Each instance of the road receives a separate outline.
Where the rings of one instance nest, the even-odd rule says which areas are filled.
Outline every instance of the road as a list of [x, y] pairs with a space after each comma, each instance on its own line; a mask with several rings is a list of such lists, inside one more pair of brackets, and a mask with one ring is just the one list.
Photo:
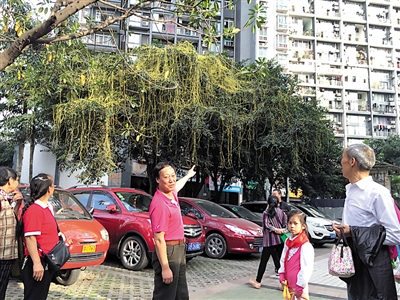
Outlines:
[[[139, 299], [151, 299], [153, 287], [153, 271], [150, 266], [141, 271], [131, 271], [124, 269], [119, 261], [114, 257], [110, 255], [102, 265], [88, 268], [81, 273], [80, 277], [76, 283], [66, 287], [52, 283], [48, 299], [118, 299], [122, 300]], [[230, 283], [235, 280], [242, 279], [246, 281], [249, 278], [255, 278], [260, 257], [260, 254], [254, 254], [250, 256], [236, 255], [230, 255], [225, 259], [216, 260], [203, 256], [197, 257], [187, 263], [187, 278], [191, 299], [201, 299], [207, 296], [207, 290], [218, 289], [225, 285]], [[23, 283], [16, 279], [11, 279], [7, 291], [6, 299], [14, 300], [18, 299], [22, 299], [23, 291]], [[327, 244], [323, 246], [315, 248], [316, 259], [329, 253], [332, 245]], [[271, 277], [275, 281], [273, 274], [274, 269], [272, 259], [270, 260], [265, 277]], [[276, 284], [278, 284], [277, 277]]]

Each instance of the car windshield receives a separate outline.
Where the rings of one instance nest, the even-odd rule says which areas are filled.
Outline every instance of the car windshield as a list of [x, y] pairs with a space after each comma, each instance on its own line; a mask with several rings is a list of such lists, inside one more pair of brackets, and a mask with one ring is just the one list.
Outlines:
[[257, 219], [261, 219], [260, 216], [249, 210], [243, 207], [237, 206], [234, 206], [230, 207], [230, 209], [235, 212], [241, 217], [247, 219], [253, 219], [251, 220]]
[[148, 212], [152, 198], [152, 196], [146, 194], [142, 194], [134, 192], [127, 192], [119, 191], [114, 193], [116, 194], [116, 195], [120, 200], [126, 209], [131, 212]]
[[328, 217], [325, 214], [311, 206], [304, 206], [304, 210], [305, 209], [311, 212], [312, 215], [317, 217], [326, 218]]
[[203, 201], [194, 201], [194, 203], [200, 207], [207, 213], [211, 216], [213, 217], [232, 218], [237, 218], [237, 216], [233, 214], [233, 213], [219, 205], [214, 203], [210, 201], [205, 201], [201, 200]]
[[[89, 220], [93, 218], [89, 212], [85, 208], [72, 194], [66, 191], [59, 190], [55, 189], [53, 195], [49, 198], [49, 202], [53, 207], [54, 212], [56, 220], [75, 219], [89, 219]], [[29, 187], [18, 188], [24, 197], [25, 203], [30, 196], [30, 191]]]
[[54, 195], [49, 198], [49, 202], [53, 207], [55, 214], [56, 219], [63, 219], [61, 220], [70, 219], [92, 219], [91, 215], [79, 201], [70, 193], [65, 191], [55, 190], [53, 194]]

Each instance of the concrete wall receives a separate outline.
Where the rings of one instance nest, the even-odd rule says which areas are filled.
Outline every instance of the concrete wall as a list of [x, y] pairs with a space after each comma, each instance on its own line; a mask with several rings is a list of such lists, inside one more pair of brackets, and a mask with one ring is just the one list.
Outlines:
[[[39, 173], [45, 173], [51, 175], [55, 180], [55, 184], [63, 188], [68, 188], [75, 185], [82, 185], [82, 183], [78, 180], [76, 176], [79, 175], [80, 171], [73, 172], [72, 174], [68, 171], [59, 171], [56, 162], [56, 158], [54, 154], [46, 147], [42, 145], [36, 145], [33, 160], [33, 177]], [[22, 165], [20, 183], [29, 183], [29, 152], [30, 146], [27, 142], [24, 149], [24, 155]], [[108, 185], [108, 176], [106, 175], [101, 178], [100, 183], [103, 184]]]

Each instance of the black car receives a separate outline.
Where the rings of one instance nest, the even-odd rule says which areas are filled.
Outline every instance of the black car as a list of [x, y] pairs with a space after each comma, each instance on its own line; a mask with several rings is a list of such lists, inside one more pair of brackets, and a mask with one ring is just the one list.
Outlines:
[[262, 217], [262, 215], [264, 211], [267, 207], [268, 205], [267, 201], [263, 200], [265, 201], [252, 201], [242, 202], [240, 205], [245, 208], [253, 212]]
[[250, 221], [262, 227], [263, 225], [263, 221], [262, 216], [259, 215], [242, 206], [229, 204], [220, 204], [220, 205], [229, 210], [239, 217]]

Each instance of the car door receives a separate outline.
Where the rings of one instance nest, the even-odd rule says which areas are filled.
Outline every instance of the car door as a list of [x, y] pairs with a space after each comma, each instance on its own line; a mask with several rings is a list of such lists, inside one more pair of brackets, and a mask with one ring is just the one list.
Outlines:
[[189, 203], [180, 200], [179, 205], [180, 203], [181, 213], [182, 215], [187, 216], [188, 214], [192, 214], [195, 216], [196, 216], [197, 221], [200, 223], [205, 230], [206, 232], [206, 228], [204, 227], [205, 221], [204, 215], [195, 207]]
[[[95, 219], [101, 223], [105, 227], [109, 234], [110, 242], [110, 249], [116, 249], [118, 245], [119, 239], [119, 233], [121, 214], [121, 210], [115, 199], [108, 193], [100, 191], [93, 191], [92, 196], [90, 203], [90, 208], [94, 209], [93, 215]], [[115, 210], [110, 210], [111, 205], [115, 205]]]

